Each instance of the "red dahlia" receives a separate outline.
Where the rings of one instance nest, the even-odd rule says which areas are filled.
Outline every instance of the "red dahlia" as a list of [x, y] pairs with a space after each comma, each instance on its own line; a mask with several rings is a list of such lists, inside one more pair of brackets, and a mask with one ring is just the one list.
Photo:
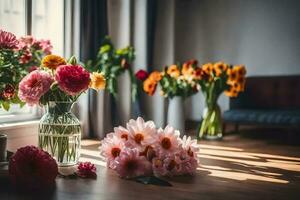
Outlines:
[[80, 162], [78, 166], [77, 175], [82, 178], [96, 178], [97, 176], [96, 172], [96, 168], [95, 165], [90, 162]]
[[9, 172], [10, 178], [14, 184], [18, 186], [23, 188], [34, 189], [42, 188], [47, 186], [51, 186], [55, 181], [55, 179], [58, 173], [58, 167], [56, 161], [46, 152], [34, 146], [27, 146], [17, 150], [17, 151], [11, 158], [9, 164]]
[[60, 65], [56, 70], [56, 74], [55, 78], [61, 90], [65, 92], [69, 95], [75, 96], [84, 91], [88, 89], [90, 81], [90, 73], [81, 66], [79, 65]]

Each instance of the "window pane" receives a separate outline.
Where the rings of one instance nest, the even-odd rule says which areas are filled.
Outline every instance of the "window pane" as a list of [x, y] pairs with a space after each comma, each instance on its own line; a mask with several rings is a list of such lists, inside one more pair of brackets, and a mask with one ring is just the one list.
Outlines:
[[19, 37], [25, 34], [25, 0], [0, 0], [0, 28], [6, 31], [12, 32], [13, 33], [18, 37]]
[[52, 43], [53, 47], [53, 53], [63, 56], [64, 48], [64, 10], [64, 0], [33, 0], [32, 22], [32, 35], [37, 38], [42, 39], [50, 39]]

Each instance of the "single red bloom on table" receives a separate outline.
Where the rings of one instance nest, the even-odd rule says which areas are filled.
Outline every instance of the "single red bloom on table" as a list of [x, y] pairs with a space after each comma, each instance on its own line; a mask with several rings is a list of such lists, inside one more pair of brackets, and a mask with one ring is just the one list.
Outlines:
[[54, 184], [55, 183], [55, 179], [58, 173], [58, 167], [56, 162], [50, 155], [50, 154], [34, 146], [27, 146], [19, 149], [17, 151], [11, 158], [9, 164], [9, 175], [12, 182], [17, 186], [21, 188], [36, 189], [45, 188]]
[[90, 162], [80, 162], [78, 166], [77, 175], [82, 178], [95, 178], [97, 177], [96, 170], [96, 166]]

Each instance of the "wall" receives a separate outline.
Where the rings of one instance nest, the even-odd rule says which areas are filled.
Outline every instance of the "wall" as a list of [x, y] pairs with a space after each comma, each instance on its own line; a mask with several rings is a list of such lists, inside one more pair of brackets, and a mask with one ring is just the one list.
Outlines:
[[[249, 76], [256, 75], [279, 75], [300, 74], [300, 19], [299, 15], [300, 11], [300, 1], [292, 0], [222, 0], [177, 0], [175, 8], [175, 22], [176, 38], [175, 42], [176, 46], [175, 55], [176, 60], [183, 61], [189, 58], [197, 58], [201, 63], [222, 60], [228, 63], [246, 65]], [[187, 102], [186, 108], [189, 118], [196, 119], [200, 119], [203, 106], [203, 99], [199, 93]], [[224, 111], [228, 108], [228, 99], [222, 96], [219, 101]]]

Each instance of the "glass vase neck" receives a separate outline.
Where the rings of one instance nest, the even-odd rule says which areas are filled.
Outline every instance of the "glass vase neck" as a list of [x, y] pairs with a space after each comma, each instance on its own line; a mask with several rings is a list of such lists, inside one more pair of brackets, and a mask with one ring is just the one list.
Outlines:
[[64, 102], [62, 101], [60, 102], [51, 101], [47, 103], [46, 110], [48, 112], [51, 114], [61, 114], [69, 112], [71, 112], [72, 107], [74, 103], [75, 102]]

